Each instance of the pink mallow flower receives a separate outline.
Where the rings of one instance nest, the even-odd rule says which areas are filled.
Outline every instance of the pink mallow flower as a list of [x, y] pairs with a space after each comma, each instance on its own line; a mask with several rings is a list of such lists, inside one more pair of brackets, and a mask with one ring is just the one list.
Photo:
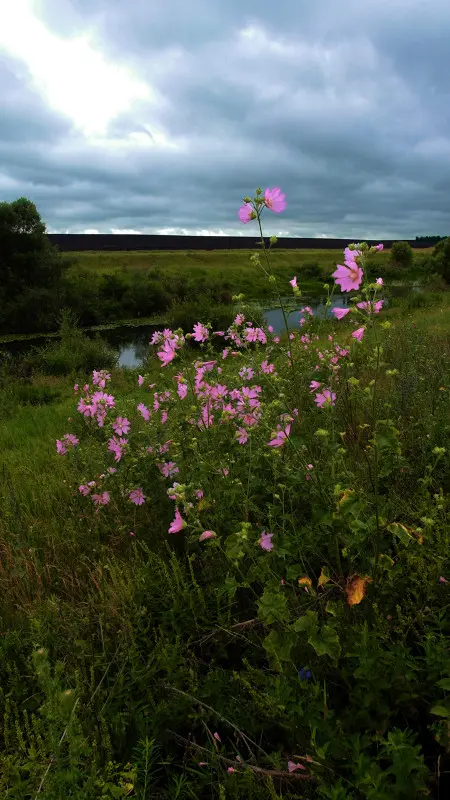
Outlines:
[[345, 265], [338, 265], [336, 270], [331, 274], [335, 279], [336, 284], [340, 286], [342, 291], [346, 292], [358, 289], [360, 286], [363, 276], [363, 270], [359, 267], [355, 261], [349, 262]]
[[167, 366], [167, 364], [171, 362], [175, 357], [176, 353], [175, 352], [175, 346], [170, 342], [167, 339], [162, 346], [162, 350], [157, 352], [157, 354], [162, 363], [162, 367]]
[[380, 313], [384, 302], [382, 299], [373, 303], [366, 301], [357, 303], [357, 307], [362, 310], [366, 310], [369, 315], [373, 313], [376, 314]]
[[136, 506], [141, 505], [145, 503], [145, 496], [143, 492], [142, 488], [137, 488], [130, 491], [129, 496], [130, 501], [136, 505]]
[[384, 245], [381, 243], [375, 247], [376, 252], [377, 251], [383, 251], [384, 249]]
[[325, 389], [320, 393], [316, 394], [315, 401], [317, 406], [321, 408], [325, 406], [335, 406], [336, 394], [329, 389]]
[[240, 427], [239, 427], [236, 433], [236, 437], [239, 444], [243, 445], [247, 443], [248, 439], [249, 438], [248, 433], [244, 428]]
[[350, 308], [344, 309], [346, 308], [341, 308], [335, 307], [331, 309], [332, 312], [335, 316], [337, 320], [341, 320], [344, 317], [350, 312]]
[[65, 455], [69, 449], [74, 447], [78, 445], [80, 440], [72, 434], [65, 434], [61, 440], [56, 440], [57, 453], [61, 455]]
[[251, 203], [246, 203], [240, 207], [238, 212], [238, 216], [241, 222], [245, 224], [256, 218], [256, 214]]
[[361, 341], [363, 337], [365, 332], [365, 327], [361, 327], [356, 330], [352, 332], [351, 336], [358, 341]]
[[290, 433], [291, 424], [288, 424], [283, 432], [283, 430], [277, 431], [274, 439], [271, 440], [267, 445], [273, 447], [277, 448], [284, 445]]
[[80, 493], [84, 496], [87, 496], [90, 492], [92, 487], [91, 487], [88, 485], [82, 485], [84, 484], [80, 485], [78, 489]]
[[272, 540], [274, 534], [263, 531], [259, 540], [258, 541], [259, 546], [265, 551], [269, 551], [273, 550], [274, 546]]
[[281, 192], [281, 189], [275, 187], [271, 189], [267, 188], [264, 193], [264, 202], [267, 208], [272, 211], [276, 213], [280, 213], [286, 208], [287, 204], [285, 200], [285, 194]]
[[313, 380], [312, 380], [310, 384], [310, 391], [315, 391], [320, 388], [322, 384], [320, 382]]
[[91, 498], [95, 505], [99, 506], [102, 505], [107, 505], [110, 501], [110, 497], [109, 493], [105, 491], [106, 492], [104, 492], [100, 494], [95, 494], [91, 495]]
[[140, 375], [138, 377], [138, 385], [141, 386], [143, 385], [144, 381], [144, 377]]
[[297, 288], [297, 280], [296, 276], [291, 280], [289, 282], [290, 284], [294, 289]]
[[174, 519], [170, 525], [168, 532], [171, 533], [177, 533], [181, 531], [186, 526], [186, 522], [183, 519], [178, 509], [176, 509]]
[[201, 542], [212, 538], [216, 538], [216, 534], [214, 531], [206, 530], [200, 535], [199, 540]]
[[149, 421], [151, 414], [150, 410], [142, 403], [138, 403], [137, 409], [145, 421]]
[[193, 331], [194, 331], [193, 340], [199, 342], [203, 342], [207, 340], [209, 336], [209, 331], [202, 323], [198, 322], [198, 323], [194, 324]]
[[380, 277], [376, 279], [376, 282], [379, 286], [383, 286], [383, 279]]
[[112, 426], [116, 434], [120, 436], [128, 434], [130, 427], [130, 423], [127, 418], [123, 418], [119, 416], [113, 423]]
[[305, 766], [299, 763], [291, 761], [288, 761], [288, 769], [289, 773], [293, 773], [297, 770], [305, 770]]

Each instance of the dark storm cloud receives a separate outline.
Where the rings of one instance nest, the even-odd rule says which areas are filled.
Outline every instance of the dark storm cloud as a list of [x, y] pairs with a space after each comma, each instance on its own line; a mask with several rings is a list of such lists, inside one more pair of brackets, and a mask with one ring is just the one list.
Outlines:
[[[361, 4], [350, 0], [262, 0], [258, 5], [240, 1], [128, 0], [40, 0], [40, 14], [47, 27], [62, 38], [90, 32], [92, 41], [105, 57], [128, 68], [155, 92], [154, 100], [141, 102], [111, 122], [106, 140], [96, 142], [76, 130], [66, 118], [50, 110], [31, 86], [26, 66], [5, 56], [0, 62], [1, 117], [0, 136], [0, 189], [5, 200], [25, 193], [34, 200], [52, 230], [116, 229], [198, 231], [211, 230], [252, 235], [251, 226], [239, 226], [236, 214], [241, 198], [259, 186], [282, 186], [290, 205], [282, 216], [266, 214], [267, 231], [304, 235], [335, 235], [356, 237], [411, 237], [420, 233], [449, 233], [450, 145], [449, 67], [450, 5], [447, 0], [395, 0], [366, 0]], [[155, 139], [162, 130], [171, 146], [160, 146]]]

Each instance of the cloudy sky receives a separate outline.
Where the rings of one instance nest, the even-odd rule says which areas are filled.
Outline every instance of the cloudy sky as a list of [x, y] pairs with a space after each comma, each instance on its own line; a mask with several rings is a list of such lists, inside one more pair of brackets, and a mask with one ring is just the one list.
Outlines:
[[0, 199], [8, 201], [24, 194], [36, 203], [51, 232], [123, 232], [252, 234], [237, 218], [237, 209], [244, 195], [253, 194], [256, 187], [279, 186], [287, 193], [288, 209], [281, 215], [266, 213], [266, 232], [280, 235], [409, 238], [421, 234], [450, 233], [450, 0], [159, 0], [0, 0]]

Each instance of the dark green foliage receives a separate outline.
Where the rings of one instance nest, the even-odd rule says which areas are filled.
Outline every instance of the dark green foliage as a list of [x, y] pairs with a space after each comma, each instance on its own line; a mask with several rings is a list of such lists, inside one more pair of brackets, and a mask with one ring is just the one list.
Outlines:
[[110, 368], [114, 367], [117, 361], [117, 355], [99, 335], [91, 338], [84, 334], [77, 326], [77, 319], [70, 311], [65, 310], [62, 315], [60, 326], [60, 338], [41, 348], [35, 348], [29, 356], [25, 356], [22, 363], [28, 365], [31, 370], [36, 370], [48, 375], [69, 375], [81, 372], [88, 373], [96, 369]]
[[450, 284], [450, 237], [447, 237], [439, 242], [434, 248], [432, 261], [436, 272], [443, 277], [447, 284]]
[[46, 234], [46, 229], [34, 204], [24, 197], [10, 203], [0, 203], [0, 330], [4, 332], [49, 330], [53, 327], [60, 300], [60, 282], [65, 263], [56, 249], [50, 244]]
[[390, 254], [391, 262], [395, 265], [405, 268], [411, 268], [413, 261], [413, 251], [409, 243], [405, 241], [399, 241], [393, 243]]

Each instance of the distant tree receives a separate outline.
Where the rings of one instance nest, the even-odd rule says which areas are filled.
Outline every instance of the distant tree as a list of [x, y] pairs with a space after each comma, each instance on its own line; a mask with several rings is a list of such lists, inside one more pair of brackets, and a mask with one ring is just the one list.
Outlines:
[[399, 241], [393, 243], [391, 250], [391, 262], [395, 265], [407, 268], [411, 267], [413, 262], [413, 251], [410, 245], [407, 241]]
[[434, 270], [443, 277], [446, 283], [450, 284], [450, 237], [441, 240], [433, 249], [433, 259]]
[[0, 203], [0, 325], [3, 330], [11, 331], [24, 330], [35, 330], [40, 327], [32, 322], [36, 316], [45, 322], [45, 314], [51, 314], [56, 302], [55, 291], [60, 282], [64, 261], [55, 247], [51, 245], [46, 234], [46, 227], [34, 203], [23, 196], [11, 203], [5, 202]]

